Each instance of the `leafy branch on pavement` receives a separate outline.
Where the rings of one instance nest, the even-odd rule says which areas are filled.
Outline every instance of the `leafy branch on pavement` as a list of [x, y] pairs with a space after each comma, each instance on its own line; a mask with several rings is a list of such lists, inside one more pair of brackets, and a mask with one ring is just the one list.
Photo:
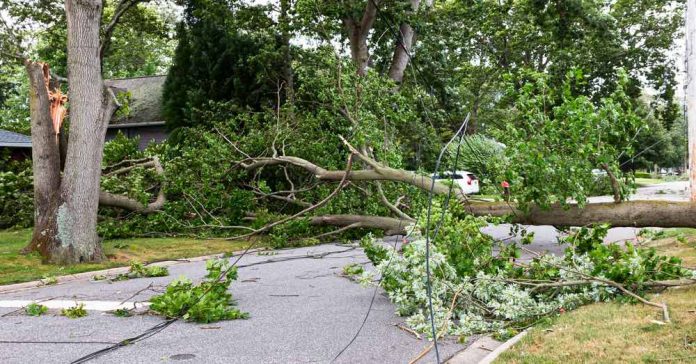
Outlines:
[[173, 282], [168, 285], [164, 294], [155, 296], [150, 299], [150, 310], [168, 318], [176, 318], [180, 317], [185, 320], [203, 323], [208, 323], [223, 320], [244, 319], [249, 317], [248, 313], [243, 312], [234, 307], [235, 303], [228, 291], [230, 284], [237, 279], [237, 271], [236, 267], [229, 268], [229, 260], [208, 260], [206, 264], [207, 273], [202, 283], [196, 284], [189, 280], [182, 278]]
[[[696, 272], [683, 267], [679, 258], [661, 256], [652, 248], [646, 248], [627, 243], [623, 246], [602, 243], [608, 229], [607, 225], [579, 228], [560, 241], [567, 246], [564, 257], [536, 253], [516, 244], [501, 245], [489, 236], [480, 232], [480, 227], [489, 224], [485, 219], [464, 214], [460, 207], [446, 212], [439, 234], [430, 247], [430, 263], [432, 274], [432, 296], [436, 327], [442, 328], [443, 334], [464, 337], [474, 334], [491, 332], [503, 338], [508, 337], [546, 317], [553, 316], [592, 302], [616, 300], [641, 303], [660, 308], [665, 323], [669, 323], [669, 312], [665, 304], [648, 300], [647, 295], [671, 287], [696, 284]], [[371, 252], [368, 256], [376, 267], [374, 271], [364, 273], [360, 280], [363, 284], [372, 284], [374, 275], [382, 276], [380, 283], [397, 309], [397, 314], [406, 317], [406, 324], [417, 332], [431, 335], [427, 304], [425, 257], [426, 240], [416, 234], [416, 240], [405, 245], [401, 251], [388, 247], [382, 247], [366, 239], [361, 244]], [[534, 254], [529, 262], [519, 261], [523, 249]], [[423, 220], [415, 232], [422, 232]], [[438, 215], [442, 209], [436, 205], [434, 209]]]

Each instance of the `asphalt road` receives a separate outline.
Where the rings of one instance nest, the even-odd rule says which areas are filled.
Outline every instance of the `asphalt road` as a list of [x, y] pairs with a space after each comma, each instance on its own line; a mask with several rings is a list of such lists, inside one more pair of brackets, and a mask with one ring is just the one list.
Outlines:
[[[348, 344], [363, 322], [375, 290], [361, 286], [340, 275], [343, 265], [368, 262], [361, 250], [329, 244], [313, 247], [279, 251], [277, 255], [269, 256], [248, 255], [240, 261], [239, 278], [231, 288], [241, 310], [251, 313], [251, 319], [220, 322], [208, 325], [178, 322], [145, 341], [125, 347], [97, 359], [94, 363], [144, 363], [184, 361], [194, 363], [329, 363]], [[86, 318], [70, 319], [52, 314], [36, 317], [15, 314], [0, 318], [0, 363], [67, 363], [93, 351], [138, 334], [163, 320], [158, 317], [146, 315], [122, 318], [94, 311]], [[379, 290], [363, 330], [355, 341], [335, 362], [340, 363], [405, 363], [429, 344], [396, 327], [403, 320], [394, 315], [394, 308]], [[200, 280], [205, 270], [203, 262], [180, 264], [170, 267], [170, 277], [137, 279], [113, 283], [101, 282], [72, 282], [0, 295], [1, 300], [42, 300], [51, 298], [114, 301], [126, 300], [133, 301], [145, 300], [155, 292], [146, 291], [132, 298], [134, 293], [151, 285], [161, 288], [171, 280], [181, 275]], [[445, 341], [441, 347], [443, 357], [450, 356], [466, 346]], [[312, 254], [330, 253], [322, 258], [311, 258]], [[1, 308], [0, 315], [16, 309]], [[432, 355], [423, 362], [433, 362]], [[57, 341], [67, 341], [73, 343], [50, 343]]]
[[[278, 251], [276, 255], [249, 254], [240, 260], [239, 279], [230, 288], [240, 309], [250, 313], [252, 318], [204, 325], [177, 322], [151, 338], [119, 349], [96, 359], [94, 363], [144, 363], [167, 362], [210, 363], [328, 363], [349, 343], [364, 321], [373, 298], [374, 288], [363, 287], [341, 275], [342, 268], [349, 263], [368, 263], [362, 250], [339, 245], [328, 244], [319, 246]], [[0, 308], [0, 334], [0, 363], [68, 363], [89, 353], [138, 334], [163, 321], [160, 317], [145, 315], [120, 318], [104, 312], [92, 311], [88, 317], [77, 319], [62, 318], [55, 309], [41, 317], [29, 317], [13, 308]], [[357, 338], [335, 362], [340, 363], [405, 363], [417, 355], [428, 343], [394, 326], [404, 320], [394, 315], [394, 308], [380, 289], [376, 294], [364, 326]], [[0, 301], [50, 299], [104, 301], [145, 301], [158, 290], [175, 278], [183, 276], [196, 280], [201, 279], [205, 271], [205, 262], [184, 262], [170, 267], [170, 277], [146, 278], [111, 283], [107, 282], [78, 281], [0, 294]], [[557, 244], [557, 232], [552, 226], [529, 227], [535, 234], [534, 243], [527, 247], [536, 251], [562, 252], [563, 248]], [[679, 199], [685, 198], [683, 182], [641, 189], [635, 198], [651, 198], [655, 196]], [[607, 241], [634, 240], [637, 230], [631, 228], [610, 229]], [[467, 345], [445, 340], [440, 347], [442, 357], [446, 359]], [[484, 229], [499, 240], [510, 237], [509, 226], [503, 225]], [[435, 361], [431, 353], [420, 362], [431, 363]], [[319, 259], [316, 254], [327, 254]]]

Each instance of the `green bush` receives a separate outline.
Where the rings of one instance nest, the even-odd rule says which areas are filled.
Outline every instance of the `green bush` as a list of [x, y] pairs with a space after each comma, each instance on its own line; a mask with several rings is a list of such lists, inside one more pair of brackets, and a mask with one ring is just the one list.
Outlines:
[[3, 167], [0, 170], [0, 229], [12, 227], [29, 227], [33, 222], [33, 177], [30, 160], [20, 161], [16, 161], [11, 159], [8, 153], [4, 153], [0, 152], [0, 165]]
[[[447, 169], [451, 169], [455, 161], [458, 161], [456, 168], [458, 170], [464, 170], [475, 173], [480, 180], [480, 187], [489, 189], [491, 191], [484, 191], [491, 193], [499, 192], [498, 187], [502, 179], [502, 175], [506, 167], [506, 159], [504, 151], [504, 146], [493, 139], [480, 135], [467, 136], [460, 144], [454, 144], [450, 145], [447, 151], [447, 163], [445, 163]], [[457, 149], [460, 151], [457, 159]]]
[[644, 178], [648, 179], [652, 178], [652, 174], [648, 172], [636, 171], [634, 174], [635, 178]]

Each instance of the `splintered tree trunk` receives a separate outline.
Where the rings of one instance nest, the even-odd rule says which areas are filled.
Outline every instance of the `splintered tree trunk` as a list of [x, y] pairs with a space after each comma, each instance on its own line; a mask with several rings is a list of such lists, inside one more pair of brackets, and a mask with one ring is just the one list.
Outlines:
[[54, 244], [52, 237], [57, 235], [56, 216], [61, 178], [60, 173], [60, 154], [58, 137], [55, 133], [50, 114], [49, 99], [48, 91], [45, 84], [44, 71], [45, 65], [37, 62], [25, 62], [26, 69], [30, 83], [30, 102], [32, 149], [34, 184], [34, 204], [35, 216], [34, 229], [31, 243], [24, 248], [24, 252], [39, 251], [43, 257], [48, 257]]
[[70, 135], [62, 178], [60, 174], [60, 154], [56, 135], [51, 126], [45, 87], [38, 79], [35, 63], [29, 63], [27, 67], [32, 84], [32, 133], [34, 164], [36, 213], [33, 240], [25, 250], [38, 250], [47, 262], [66, 264], [102, 260], [103, 255], [96, 231], [102, 156], [107, 123], [116, 108], [112, 95], [104, 87], [101, 72], [99, 53], [99, 30], [102, 0], [66, 0], [65, 7], [68, 26], [68, 69], [70, 104]]

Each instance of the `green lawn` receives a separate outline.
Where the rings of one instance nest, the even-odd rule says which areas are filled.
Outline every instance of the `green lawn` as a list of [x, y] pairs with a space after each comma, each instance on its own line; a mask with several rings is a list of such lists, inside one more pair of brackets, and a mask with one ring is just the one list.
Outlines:
[[[497, 359], [495, 363], [679, 363], [696, 363], [696, 286], [685, 288], [673, 289], [651, 297], [654, 301], [666, 302], [669, 308], [672, 324], [662, 325], [655, 322], [663, 319], [661, 311], [652, 307], [638, 304], [604, 303], [592, 304], [562, 315], [553, 320], [548, 324], [533, 328], [527, 336]], [[664, 254], [682, 257], [686, 266], [696, 267], [696, 237], [693, 229], [667, 229], [665, 234], [669, 237], [650, 243]], [[678, 241], [676, 236], [686, 236], [686, 241]]]
[[661, 179], [649, 178], [635, 178], [635, 182], [638, 187], [642, 187], [654, 185], [659, 184], [665, 182], [665, 181]]
[[[227, 241], [219, 239], [209, 240], [200, 240], [189, 238], [142, 238], [109, 240], [102, 243], [107, 260], [98, 264], [82, 264], [70, 266], [63, 266], [47, 264], [41, 264], [40, 257], [36, 254], [23, 255], [19, 253], [20, 249], [26, 245], [31, 235], [31, 229], [0, 230], [0, 285], [36, 280], [51, 276], [57, 276], [91, 271], [128, 265], [131, 260], [149, 263], [157, 261], [177, 259], [208, 255], [242, 250], [248, 245], [250, 241]], [[265, 246], [262, 241], [257, 246]]]

